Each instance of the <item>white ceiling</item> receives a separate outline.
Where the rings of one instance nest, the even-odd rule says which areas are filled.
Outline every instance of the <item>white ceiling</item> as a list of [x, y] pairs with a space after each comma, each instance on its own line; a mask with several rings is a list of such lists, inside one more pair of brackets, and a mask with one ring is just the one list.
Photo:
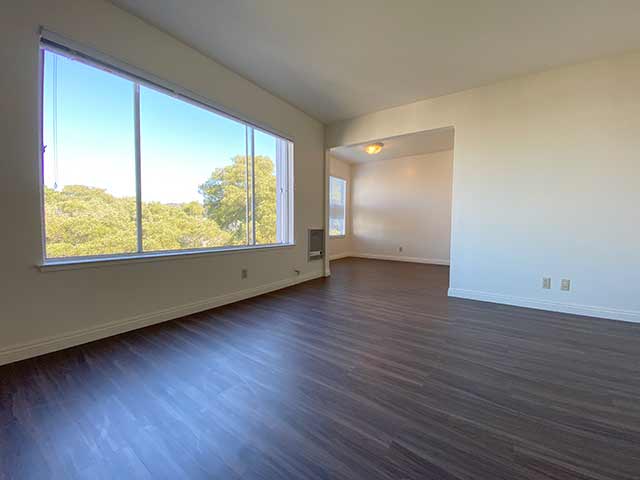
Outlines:
[[489, 83], [517, 75], [624, 51], [640, 48], [640, 0], [111, 0], [116, 4], [155, 25], [325, 123]]
[[[454, 131], [453, 127], [431, 130], [383, 139], [356, 145], [337, 147], [331, 150], [331, 154], [338, 159], [351, 163], [360, 163], [385, 160], [424, 154], [453, 149], [454, 143]], [[384, 146], [380, 153], [373, 155], [367, 154], [364, 150], [365, 146], [375, 142], [383, 142]]]

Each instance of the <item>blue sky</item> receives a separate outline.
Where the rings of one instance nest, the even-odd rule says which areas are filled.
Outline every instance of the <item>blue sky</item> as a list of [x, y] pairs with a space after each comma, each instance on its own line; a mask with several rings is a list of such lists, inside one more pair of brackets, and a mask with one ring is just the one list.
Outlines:
[[[47, 147], [44, 158], [44, 177], [46, 186], [53, 187], [57, 178], [58, 188], [76, 184], [104, 188], [115, 196], [135, 196], [134, 89], [134, 82], [49, 51], [45, 51], [43, 140]], [[144, 201], [158, 201], [173, 203], [201, 200], [198, 188], [210, 175], [214, 169], [228, 165], [232, 156], [245, 154], [245, 125], [147, 87], [141, 86], [140, 96], [142, 195]], [[275, 160], [275, 137], [255, 131], [255, 155], [267, 155]], [[54, 91], [57, 95], [57, 143], [54, 140]], [[57, 63], [57, 88], [54, 81], [54, 56]], [[57, 175], [54, 166], [54, 152], [57, 144]]]

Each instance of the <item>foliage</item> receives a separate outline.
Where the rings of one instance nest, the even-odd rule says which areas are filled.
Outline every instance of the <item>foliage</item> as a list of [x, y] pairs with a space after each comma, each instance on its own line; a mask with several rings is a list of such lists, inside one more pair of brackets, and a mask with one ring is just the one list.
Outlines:
[[212, 220], [206, 217], [202, 205], [197, 202], [173, 205], [156, 202], [143, 203], [142, 211], [143, 251], [154, 251], [201, 248], [208, 248], [232, 244], [230, 234], [224, 231]]
[[[154, 251], [201, 248], [245, 244], [247, 228], [246, 219], [247, 194], [245, 189], [246, 175], [245, 157], [236, 156], [228, 166], [214, 170], [210, 178], [199, 187], [205, 204], [194, 202], [175, 204], [164, 204], [160, 202], [143, 202], [142, 209], [143, 251]], [[79, 185], [64, 186], [60, 191], [45, 187], [46, 254], [49, 258], [130, 253], [137, 252], [136, 217], [136, 203], [134, 197], [115, 197], [103, 189]], [[269, 157], [256, 156], [255, 160], [256, 196], [256, 238], [258, 243], [276, 243], [276, 183], [273, 162]]]
[[110, 254], [135, 252], [137, 247], [136, 232], [136, 212], [135, 199], [130, 197], [116, 198], [102, 189], [76, 185], [64, 187], [61, 191], [45, 188], [45, 220], [47, 236], [47, 257], [57, 257]]
[[[203, 197], [206, 214], [225, 230], [233, 235], [234, 242], [245, 243], [247, 237], [246, 224], [247, 200], [247, 190], [244, 185], [249, 181], [249, 202], [252, 191], [251, 186], [251, 176], [247, 169], [246, 156], [237, 156], [232, 159], [232, 164], [223, 168], [216, 168], [210, 178], [198, 188]], [[261, 244], [276, 243], [276, 180], [273, 161], [269, 157], [256, 155], [254, 164], [255, 172], [256, 238], [257, 243]]]

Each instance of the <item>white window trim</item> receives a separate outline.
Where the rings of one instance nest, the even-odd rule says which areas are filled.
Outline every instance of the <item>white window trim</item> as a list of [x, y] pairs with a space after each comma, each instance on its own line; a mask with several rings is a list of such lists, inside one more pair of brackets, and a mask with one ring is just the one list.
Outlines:
[[259, 245], [223, 247], [208, 249], [176, 250], [155, 252], [140, 254], [136, 253], [130, 254], [96, 256], [86, 257], [66, 257], [47, 260], [36, 267], [42, 272], [49, 272], [93, 268], [99, 268], [140, 263], [174, 260], [190, 259], [221, 255], [246, 253], [257, 250], [275, 250], [283, 248], [294, 248], [296, 243], [270, 244]]
[[[344, 234], [336, 235], [331, 235], [329, 227], [329, 239], [343, 239], [347, 237], [348, 233], [348, 224], [347, 220], [348, 210], [347, 205], [348, 201], [348, 197], [349, 181], [345, 178], [338, 175], [329, 174], [329, 211], [331, 207], [330, 200], [330, 194], [331, 178], [334, 178], [342, 180], [345, 182], [345, 191], [344, 214]], [[330, 215], [329, 218], [330, 221]]]
[[[294, 143], [293, 136], [262, 126], [224, 108], [208, 99], [93, 49], [79, 44], [62, 36], [41, 27], [40, 36], [38, 75], [39, 79], [39, 113], [38, 146], [40, 153], [38, 172], [41, 224], [41, 260], [36, 266], [41, 272], [91, 268], [163, 260], [199, 257], [205, 255], [217, 255], [259, 250], [295, 247], [293, 206], [294, 202], [294, 188], [293, 165]], [[135, 101], [139, 102], [139, 85], [143, 85], [191, 104], [245, 125], [253, 137], [253, 130], [259, 130], [277, 138], [276, 171], [281, 171], [285, 174], [280, 178], [276, 173], [278, 194], [277, 209], [278, 226], [282, 242], [274, 244], [253, 244], [237, 246], [224, 246], [211, 248], [158, 251], [101, 255], [46, 258], [46, 234], [44, 196], [43, 102], [44, 90], [44, 49], [69, 57], [95, 68], [102, 68], [111, 74], [128, 79], [136, 85]], [[142, 209], [139, 197], [140, 188], [139, 125], [137, 125], [135, 134], [136, 148], [136, 186], [137, 208]], [[140, 229], [141, 215], [137, 215], [138, 248], [140, 249], [142, 229]], [[286, 215], [280, 215], [280, 209], [287, 204]], [[281, 148], [285, 144], [289, 148]]]

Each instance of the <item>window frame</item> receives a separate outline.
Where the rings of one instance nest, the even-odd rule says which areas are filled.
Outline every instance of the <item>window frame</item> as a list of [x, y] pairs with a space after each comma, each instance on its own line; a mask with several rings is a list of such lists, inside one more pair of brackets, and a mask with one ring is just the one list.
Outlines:
[[345, 238], [348, 234], [348, 228], [347, 215], [348, 211], [347, 207], [348, 199], [348, 195], [349, 181], [345, 178], [338, 175], [329, 174], [329, 226], [330, 228], [331, 214], [331, 179], [334, 178], [344, 181], [344, 212], [344, 234], [334, 235], [330, 234], [331, 230], [329, 227], [329, 239], [341, 239]]
[[[37, 267], [42, 271], [84, 268], [119, 263], [134, 263], [184, 257], [234, 253], [264, 249], [295, 247], [294, 182], [294, 155], [295, 143], [292, 137], [257, 124], [224, 109], [208, 99], [137, 69], [125, 63], [94, 50], [77, 44], [57, 34], [41, 29], [38, 47], [38, 108], [39, 117], [38, 140], [39, 159], [38, 164], [38, 187], [40, 200], [41, 258]], [[138, 121], [134, 134], [137, 145], [134, 173], [136, 180], [136, 207], [138, 214], [136, 220], [138, 251], [129, 253], [107, 254], [48, 258], [46, 252], [46, 217], [44, 197], [44, 120], [45, 50], [66, 57], [135, 83], [135, 106], [139, 107], [139, 87], [144, 86], [192, 105], [241, 124], [247, 129], [247, 142], [250, 133], [252, 145], [249, 149], [253, 158], [253, 139], [255, 130], [274, 136], [279, 150], [286, 144], [286, 150], [275, 159], [276, 175], [278, 231], [286, 238], [280, 243], [238, 245], [172, 250], [148, 251], [140, 250], [142, 237], [141, 223], [142, 219], [141, 213], [142, 205], [140, 195], [141, 175], [139, 116], [139, 108], [134, 109]]]

